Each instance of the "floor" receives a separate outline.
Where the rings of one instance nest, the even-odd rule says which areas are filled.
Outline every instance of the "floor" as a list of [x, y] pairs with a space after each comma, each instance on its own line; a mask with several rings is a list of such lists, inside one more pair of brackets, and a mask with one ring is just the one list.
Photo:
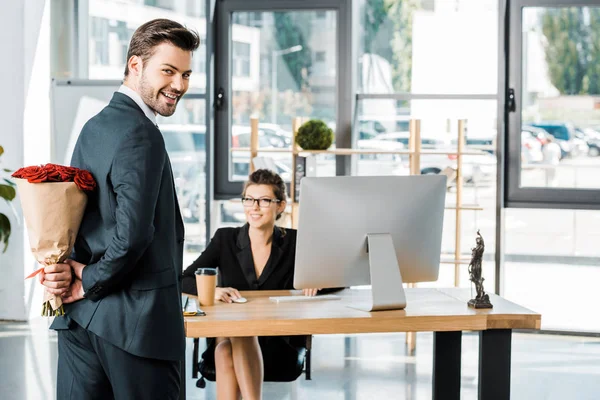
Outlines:
[[[376, 334], [356, 336], [316, 336], [313, 341], [313, 379], [308, 381], [302, 376], [294, 383], [265, 383], [264, 399], [297, 399], [358, 400], [381, 399], [431, 399], [432, 333], [418, 333], [417, 348], [414, 355], [409, 355], [406, 350], [404, 334]], [[578, 337], [515, 333], [513, 337], [511, 399], [600, 399], [600, 338]], [[36, 318], [29, 323], [0, 322], [0, 397], [4, 400], [33, 400], [54, 399], [57, 355], [55, 333], [48, 330], [48, 319]], [[461, 399], [476, 399], [477, 387], [478, 337], [475, 333], [464, 333], [463, 338], [463, 350]], [[196, 388], [194, 379], [187, 379], [187, 399], [215, 399], [214, 384], [209, 382], [204, 390]], [[191, 358], [191, 341], [188, 346], [188, 366]]]

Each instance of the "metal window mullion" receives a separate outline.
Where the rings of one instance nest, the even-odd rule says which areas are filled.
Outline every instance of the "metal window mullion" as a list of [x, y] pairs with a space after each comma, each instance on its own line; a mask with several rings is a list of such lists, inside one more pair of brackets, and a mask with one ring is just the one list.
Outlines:
[[205, 127], [206, 131], [205, 138], [205, 243], [207, 246], [211, 239], [212, 225], [211, 213], [214, 199], [214, 171], [213, 162], [215, 154], [214, 127], [213, 99], [214, 99], [212, 86], [213, 68], [214, 27], [213, 20], [216, 0], [205, 0], [205, 25], [206, 29], [205, 36], [205, 54], [199, 56], [205, 58], [205, 94], [195, 93], [193, 95], [205, 100]]
[[74, 17], [75, 17], [74, 26], [74, 31], [76, 34], [73, 39], [74, 41], [74, 47], [76, 55], [74, 57], [76, 76], [81, 79], [87, 79], [89, 76], [89, 27], [90, 23], [89, 16], [89, 0], [77, 0], [75, 4]]
[[[356, 2], [340, 2], [337, 12], [337, 52], [336, 107], [336, 148], [350, 148], [352, 144], [352, 132], [354, 111], [356, 102], [354, 94], [357, 88], [356, 69], [355, 48], [357, 44], [357, 34], [356, 29], [352, 29], [356, 22], [357, 14], [357, 7]], [[352, 170], [352, 156], [336, 156], [336, 175], [350, 175]]]
[[498, 35], [498, 87], [496, 151], [497, 162], [496, 175], [495, 233], [495, 250], [494, 257], [495, 293], [499, 295], [503, 295], [504, 283], [504, 249], [505, 227], [504, 221], [505, 179], [507, 173], [506, 166], [505, 157], [507, 146], [507, 129], [506, 98], [508, 77], [507, 76], [509, 56], [509, 36], [510, 32], [509, 25], [509, 0], [499, 0], [498, 9], [499, 16], [498, 23], [499, 30]]

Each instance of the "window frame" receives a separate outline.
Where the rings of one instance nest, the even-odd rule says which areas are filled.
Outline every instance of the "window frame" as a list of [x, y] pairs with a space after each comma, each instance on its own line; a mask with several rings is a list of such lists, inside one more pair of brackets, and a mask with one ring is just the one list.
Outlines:
[[507, 97], [510, 89], [514, 90], [516, 104], [515, 111], [504, 110], [506, 125], [505, 186], [504, 204], [506, 208], [571, 209], [596, 210], [600, 209], [600, 189], [545, 188], [521, 187], [521, 128], [522, 124], [521, 113], [523, 79], [522, 48], [522, 31], [523, 9], [530, 7], [600, 7], [599, 3], [594, 0], [513, 0], [508, 2], [507, 18], [508, 26], [507, 41], [506, 45], [508, 54], [505, 93]]
[[[230, 180], [229, 162], [230, 158], [230, 134], [231, 112], [229, 102], [232, 94], [230, 57], [232, 53], [231, 38], [231, 15], [235, 12], [253, 12], [308, 11], [337, 11], [337, 38], [336, 42], [337, 56], [336, 104], [345, 104], [349, 106], [337, 108], [336, 131], [336, 142], [338, 146], [346, 148], [351, 146], [351, 134], [355, 101], [356, 78], [354, 62], [357, 33], [352, 31], [357, 12], [357, 3], [343, 0], [225, 0], [217, 3], [215, 13], [215, 84], [214, 97], [222, 87], [225, 92], [225, 104], [222, 109], [215, 109], [214, 114], [215, 121], [214, 200], [227, 200], [238, 197], [242, 190], [243, 182]], [[336, 175], [349, 175], [350, 168], [349, 157], [336, 156]]]

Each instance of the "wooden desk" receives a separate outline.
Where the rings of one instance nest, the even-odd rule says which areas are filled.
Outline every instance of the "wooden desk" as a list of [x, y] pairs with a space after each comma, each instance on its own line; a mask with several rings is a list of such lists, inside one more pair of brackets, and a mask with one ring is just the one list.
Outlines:
[[338, 293], [343, 299], [317, 302], [276, 303], [269, 300], [270, 296], [299, 294], [299, 291], [265, 291], [241, 292], [249, 301], [244, 304], [230, 304], [220, 303], [210, 307], [201, 307], [208, 314], [203, 317], [185, 317], [186, 337], [257, 336], [378, 333], [385, 332], [411, 332], [434, 331], [433, 399], [460, 399], [461, 339], [462, 331], [480, 331], [479, 380], [479, 399], [510, 399], [511, 329], [540, 329], [541, 315], [492, 294], [490, 299], [495, 308], [488, 310], [475, 310], [468, 307], [467, 302], [471, 297], [470, 290], [455, 288], [443, 289], [415, 288], [406, 290], [407, 304], [406, 310], [366, 312], [349, 307], [352, 303], [367, 298], [368, 290], [348, 289]]

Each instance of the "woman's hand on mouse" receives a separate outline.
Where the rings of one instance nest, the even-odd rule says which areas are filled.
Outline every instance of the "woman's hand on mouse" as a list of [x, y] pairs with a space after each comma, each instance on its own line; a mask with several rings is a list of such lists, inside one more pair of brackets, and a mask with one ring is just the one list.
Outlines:
[[310, 289], [303, 289], [303, 295], [306, 296], [313, 297], [311, 296], [316, 296], [319, 289], [312, 288]]
[[228, 287], [223, 288], [217, 287], [215, 291], [215, 299], [216, 301], [220, 301], [228, 303], [232, 303], [234, 299], [237, 299], [241, 297], [241, 295], [238, 290], [234, 288]]

